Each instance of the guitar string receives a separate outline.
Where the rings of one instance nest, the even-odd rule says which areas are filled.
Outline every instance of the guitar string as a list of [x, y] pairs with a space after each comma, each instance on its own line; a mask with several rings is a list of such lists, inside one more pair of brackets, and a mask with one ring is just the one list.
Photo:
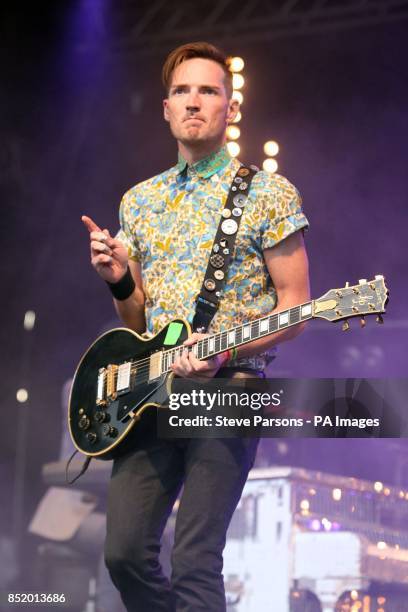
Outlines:
[[[228, 348], [228, 341], [227, 337], [231, 332], [243, 331], [245, 325], [250, 325], [250, 340], [255, 340], [262, 336], [263, 331], [259, 333], [259, 326], [262, 321], [268, 321], [268, 331], [263, 333], [266, 335], [279, 331], [279, 324], [277, 329], [270, 330], [271, 323], [276, 323], [278, 318], [283, 313], [276, 313], [276, 314], [265, 317], [252, 322], [241, 325], [226, 331], [220, 332], [204, 339], [198, 341], [194, 346], [198, 346], [197, 353], [199, 353], [200, 344], [204, 352], [205, 342], [209, 343], [210, 338], [214, 338], [214, 346], [219, 338], [220, 345], [220, 353]], [[139, 370], [140, 374], [148, 371], [150, 367], [150, 357], [139, 360], [131, 361], [131, 374]], [[163, 352], [161, 359], [166, 359], [170, 360], [174, 363], [172, 353], [180, 355], [183, 349], [188, 348], [191, 353], [193, 348], [179, 346]], [[294, 314], [298, 315], [301, 307], [300, 305], [285, 312], [290, 316]], [[252, 333], [256, 328], [258, 324], [257, 337], [252, 338]], [[221, 348], [223, 340], [227, 340], [227, 344], [224, 350]], [[115, 372], [113, 376], [116, 382], [120, 372]], [[288, 326], [301, 322], [301, 318], [297, 321], [291, 322]], [[172, 371], [168, 369], [161, 373], [166, 373]], [[197, 355], [199, 359], [204, 358]], [[169, 358], [164, 356], [169, 354]]]

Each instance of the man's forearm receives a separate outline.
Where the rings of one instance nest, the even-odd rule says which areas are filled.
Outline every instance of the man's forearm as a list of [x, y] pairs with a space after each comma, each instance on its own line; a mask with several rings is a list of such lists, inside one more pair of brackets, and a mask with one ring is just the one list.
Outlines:
[[144, 295], [143, 291], [136, 286], [132, 294], [126, 300], [118, 300], [114, 299], [114, 305], [118, 315], [123, 322], [125, 326], [140, 334], [144, 332], [146, 328], [145, 313], [144, 303], [145, 303]]

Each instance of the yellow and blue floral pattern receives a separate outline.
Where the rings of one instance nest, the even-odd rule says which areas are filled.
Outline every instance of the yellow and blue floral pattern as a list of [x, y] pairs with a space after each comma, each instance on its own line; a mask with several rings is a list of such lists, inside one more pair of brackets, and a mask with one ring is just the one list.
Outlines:
[[[230, 157], [225, 147], [190, 167], [180, 155], [176, 166], [133, 187], [123, 197], [120, 208], [120, 230], [117, 237], [128, 247], [129, 257], [141, 263], [146, 299], [146, 312], [147, 332], [155, 334], [174, 317], [183, 317], [191, 322], [195, 311], [195, 300], [200, 290], [208, 262], [211, 248], [232, 180], [240, 166], [240, 162]], [[254, 177], [237, 236], [232, 260], [228, 272], [223, 296], [209, 331], [217, 332], [270, 313], [276, 307], [276, 293], [262, 254], [263, 250], [273, 247], [292, 233], [308, 226], [308, 222], [301, 209], [301, 198], [295, 187], [285, 177], [260, 171]], [[260, 358], [264, 366], [268, 358], [264, 356]]]

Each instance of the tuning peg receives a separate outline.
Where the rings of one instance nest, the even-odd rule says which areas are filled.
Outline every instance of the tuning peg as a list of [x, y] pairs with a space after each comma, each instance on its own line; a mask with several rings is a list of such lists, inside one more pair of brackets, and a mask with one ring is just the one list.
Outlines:
[[366, 326], [366, 322], [364, 316], [361, 316], [360, 322], [361, 328], [364, 328]]
[[367, 283], [367, 279], [359, 279], [359, 284], [362, 285]]
[[384, 277], [383, 275], [375, 275], [375, 279], [377, 280], [381, 280], [385, 278]]
[[345, 285], [345, 288], [348, 288], [349, 286], [349, 281], [347, 281]]
[[350, 326], [347, 320], [345, 320], [342, 325], [342, 331], [348, 331], [350, 327]]
[[384, 320], [381, 314], [379, 314], [376, 318], [377, 323], [382, 324], [384, 324]]

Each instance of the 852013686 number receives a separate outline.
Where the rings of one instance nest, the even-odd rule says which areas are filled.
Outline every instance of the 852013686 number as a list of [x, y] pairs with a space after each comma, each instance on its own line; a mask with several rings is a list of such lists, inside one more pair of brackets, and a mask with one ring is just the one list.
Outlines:
[[5, 597], [1, 598], [7, 603], [12, 605], [27, 604], [56, 604], [61, 603], [61, 604], [66, 602], [66, 598], [65, 594], [61, 593], [38, 593], [34, 592], [20, 593], [14, 592], [12, 593], [7, 593]]

